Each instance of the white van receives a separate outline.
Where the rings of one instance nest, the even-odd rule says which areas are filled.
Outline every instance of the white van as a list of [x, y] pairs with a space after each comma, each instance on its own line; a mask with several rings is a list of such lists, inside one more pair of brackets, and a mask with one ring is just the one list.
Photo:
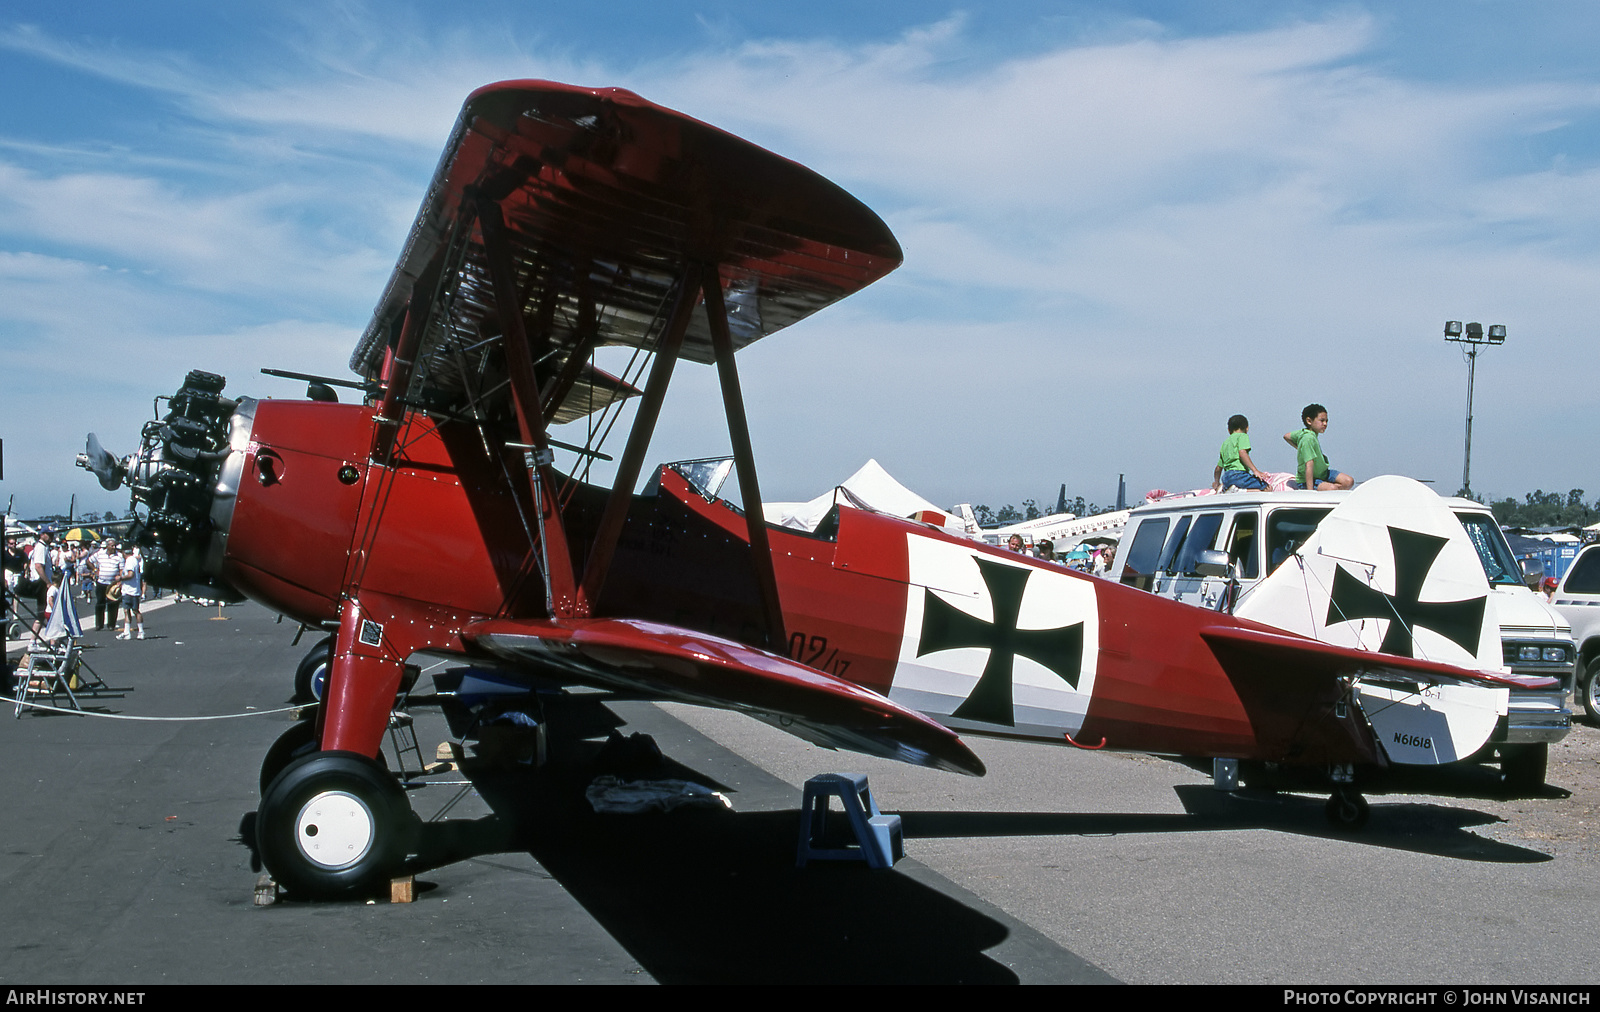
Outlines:
[[[1333, 509], [1354, 493], [1307, 491], [1271, 492], [1240, 491], [1153, 503], [1132, 511], [1111, 576], [1123, 584], [1205, 608], [1238, 610], [1267, 575], [1306, 542]], [[1566, 737], [1572, 724], [1565, 697], [1573, 689], [1576, 652], [1570, 624], [1522, 581], [1524, 576], [1489, 509], [1478, 502], [1450, 497], [1441, 503], [1457, 516], [1482, 565], [1500, 627], [1502, 663], [1513, 674], [1558, 677], [1557, 689], [1511, 691], [1506, 711], [1489, 739], [1510, 789], [1531, 792], [1543, 786], [1549, 743]], [[1206, 551], [1223, 552], [1239, 587], [1230, 593], [1230, 576], [1203, 575], [1201, 569], [1215, 570], [1216, 556], [1201, 560]]]

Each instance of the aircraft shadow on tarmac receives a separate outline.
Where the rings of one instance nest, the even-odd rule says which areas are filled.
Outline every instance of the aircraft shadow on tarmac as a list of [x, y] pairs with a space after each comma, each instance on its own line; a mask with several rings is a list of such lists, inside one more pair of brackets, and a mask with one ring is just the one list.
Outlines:
[[[796, 868], [799, 814], [777, 794], [762, 810], [681, 809], [665, 814], [597, 815], [583, 791], [600, 772], [653, 779], [682, 779], [722, 789], [716, 778], [662, 756], [643, 735], [643, 752], [594, 739], [622, 722], [609, 718], [552, 744], [545, 768], [467, 761], [460, 767], [493, 814], [475, 819], [437, 817], [423, 824], [410, 870], [418, 875], [419, 891], [430, 890], [426, 872], [461, 861], [501, 853], [528, 852], [658, 982], [1016, 983], [1018, 974], [986, 954], [1012, 934], [1008, 925], [911, 875], [876, 872], [854, 862], [816, 862]], [[906, 839], [1186, 833], [1259, 829], [1476, 861], [1533, 864], [1551, 859], [1545, 854], [1479, 837], [1470, 828], [1503, 820], [1474, 810], [1427, 803], [1376, 803], [1364, 831], [1338, 832], [1325, 822], [1323, 797], [1253, 790], [1222, 793], [1205, 784], [1175, 786], [1185, 813], [901, 812]], [[1049, 960], [1058, 979], [1108, 983], [1113, 979], [1065, 949], [1050, 947]], [[254, 841], [252, 812], [241, 826], [241, 841]]]
[[[527, 852], [660, 983], [768, 983], [1017, 982], [1017, 974], [985, 953], [1009, 937], [1008, 926], [909, 875], [880, 873], [853, 862], [817, 862], [797, 869], [798, 810], [737, 812], [701, 808], [646, 815], [597, 815], [582, 793], [597, 765], [568, 760], [544, 768], [464, 767], [492, 816], [426, 822], [410, 867], [424, 892], [430, 889], [425, 872], [467, 859], [500, 853]], [[1501, 820], [1482, 813], [1435, 804], [1392, 803], [1376, 805], [1364, 832], [1336, 833], [1324, 823], [1323, 799], [1247, 790], [1226, 794], [1204, 784], [1175, 786], [1184, 814], [1013, 812], [901, 812], [907, 839], [1184, 833], [1262, 829], [1476, 861], [1526, 863], [1550, 860], [1542, 853], [1478, 837], [1469, 828]], [[1089, 981], [1112, 980], [1065, 949], [1057, 950], [1065, 977]], [[649, 772], [652, 778], [679, 778], [717, 786], [715, 779], [664, 758]], [[246, 842], [254, 839], [248, 815], [240, 833]]]
[[1360, 831], [1350, 832], [1333, 829], [1324, 818], [1324, 799], [1250, 790], [1223, 793], [1209, 786], [1188, 784], [1173, 787], [1185, 809], [1185, 814], [1009, 812], [901, 812], [906, 838], [970, 838], [992, 836], [1089, 836], [1265, 830], [1460, 859], [1497, 863], [1541, 863], [1552, 859], [1548, 854], [1480, 837], [1469, 828], [1504, 821], [1497, 816], [1444, 805], [1396, 802], [1372, 805], [1370, 822]]
[[[798, 811], [744, 813], [700, 808], [641, 815], [596, 815], [582, 796], [586, 777], [548, 768], [543, 771], [475, 771], [469, 775], [494, 815], [424, 823], [410, 870], [418, 875], [419, 893], [429, 891], [426, 871], [475, 857], [527, 851], [650, 974], [660, 983], [1018, 983], [1017, 974], [984, 953], [1008, 938], [1008, 926], [905, 875], [880, 873], [855, 862], [822, 862], [796, 868]], [[1114, 980], [1083, 962], [1080, 979], [1097, 983]], [[709, 781], [695, 771], [668, 768], [656, 775]], [[254, 840], [252, 812], [240, 827], [243, 841]]]

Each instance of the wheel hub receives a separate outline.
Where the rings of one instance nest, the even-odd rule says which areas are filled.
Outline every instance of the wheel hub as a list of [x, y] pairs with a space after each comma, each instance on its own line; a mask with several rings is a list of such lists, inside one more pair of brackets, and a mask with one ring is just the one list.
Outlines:
[[337, 870], [356, 864], [371, 850], [374, 838], [375, 817], [368, 805], [355, 795], [342, 791], [328, 791], [316, 795], [303, 806], [296, 820], [295, 837], [298, 848], [305, 858], [320, 867], [329, 870]]

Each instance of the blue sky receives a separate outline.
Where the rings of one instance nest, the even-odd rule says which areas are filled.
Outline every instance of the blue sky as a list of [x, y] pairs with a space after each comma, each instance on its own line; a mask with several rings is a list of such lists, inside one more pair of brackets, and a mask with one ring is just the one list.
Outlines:
[[[1330, 407], [1329, 459], [1359, 478], [1393, 472], [1460, 485], [1466, 367], [1441, 334], [1446, 318], [1506, 324], [1510, 339], [1478, 360], [1472, 485], [1490, 495], [1600, 487], [1586, 437], [1597, 407], [1592, 320], [1600, 284], [1600, 6], [1589, 3], [1130, 3], [476, 4], [461, 12], [407, 4], [0, 3], [0, 423], [7, 458], [0, 496], [15, 495], [19, 513], [126, 507], [70, 463], [90, 429], [117, 453], [131, 450], [156, 393], [170, 393], [190, 367], [227, 374], [230, 392], [297, 397], [302, 387], [258, 374], [263, 366], [339, 375], [380, 293], [462, 98], [485, 82], [521, 76], [626, 88], [740, 134], [831, 176], [880, 212], [903, 242], [907, 264], [879, 285], [740, 355], [764, 490], [770, 500], [811, 498], [872, 457], [934, 501], [1003, 504], [1067, 493], [1107, 503], [1124, 471], [1132, 493], [1207, 485], [1229, 414], [1249, 414], [1259, 463], [1288, 471], [1294, 458], [1280, 439], [1308, 400]], [[684, 369], [650, 454], [654, 461], [725, 451], [711, 370]]]

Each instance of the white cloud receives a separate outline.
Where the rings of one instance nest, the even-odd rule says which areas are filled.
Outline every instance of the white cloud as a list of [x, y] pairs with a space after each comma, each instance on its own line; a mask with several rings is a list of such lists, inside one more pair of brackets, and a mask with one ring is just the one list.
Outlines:
[[[579, 59], [544, 40], [516, 40], [485, 27], [427, 38], [410, 26], [361, 18], [344, 22], [304, 27], [277, 64], [212, 70], [179, 55], [67, 46], [35, 30], [11, 30], [0, 45], [124, 83], [142, 82], [199, 120], [214, 173], [202, 182], [161, 175], [155, 164], [179, 151], [138, 151], [138, 166], [22, 167], [27, 139], [12, 139], [17, 164], [0, 164], [0, 230], [13, 254], [0, 261], [1, 316], [66, 335], [90, 328], [96, 300], [116, 299], [134, 334], [205, 333], [212, 337], [163, 344], [156, 357], [282, 344], [270, 365], [340, 372], [349, 341], [326, 354], [327, 335], [354, 335], [377, 296], [442, 140], [468, 91], [496, 78], [531, 76], [624, 86], [797, 158], [852, 188], [894, 224], [909, 258], [903, 271], [834, 311], [742, 355], [769, 495], [801, 498], [873, 455], [936, 500], [1038, 498], [1060, 481], [1104, 502], [1119, 470], [1136, 486], [1204, 484], [1226, 416], [1245, 410], [1270, 444], [1306, 400], [1324, 400], [1335, 413], [1330, 448], [1359, 478], [1390, 469], [1448, 480], [1458, 467], [1463, 371], [1437, 333], [1446, 316], [1508, 323], [1513, 340], [1480, 370], [1475, 470], [1487, 488], [1584, 485], [1583, 469], [1520, 394], [1527, 387], [1577, 413], [1600, 407], [1585, 373], [1559, 364], [1586, 360], [1600, 172], [1577, 156], [1534, 159], [1529, 142], [1559, 130], [1587, 136], [1600, 95], [1592, 78], [1456, 83], [1417, 80], [1372, 57], [1385, 23], [1358, 14], [1188, 39], [1152, 27], [1008, 58], [972, 59], [971, 24], [956, 18], [871, 45], [768, 38], [626, 66]], [[664, 418], [660, 444], [693, 456], [725, 440], [694, 376], [680, 382], [698, 406]]]

